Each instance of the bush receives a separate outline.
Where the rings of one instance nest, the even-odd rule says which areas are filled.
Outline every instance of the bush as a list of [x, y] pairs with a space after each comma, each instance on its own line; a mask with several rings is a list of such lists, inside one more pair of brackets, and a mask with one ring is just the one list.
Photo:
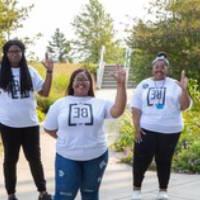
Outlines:
[[195, 140], [194, 142], [190, 144], [187, 148], [181, 150], [175, 158], [174, 157], [173, 167], [175, 170], [181, 172], [200, 173], [200, 140]]
[[37, 104], [40, 110], [44, 113], [46, 113], [48, 110], [51, 104], [52, 104], [59, 98], [65, 96], [66, 89], [68, 84], [68, 78], [64, 77], [64, 79], [62, 75], [55, 77], [54, 81], [53, 79], [52, 88], [49, 97], [44, 97], [37, 95]]
[[52, 88], [49, 97], [42, 97], [38, 95], [37, 98], [37, 103], [40, 110], [45, 113], [47, 112], [51, 104], [59, 98], [65, 96], [67, 86], [69, 81], [69, 77], [65, 75], [61, 74], [55, 74], [52, 85]]
[[194, 106], [193, 107], [192, 109], [195, 110], [200, 111], [200, 85], [198, 85], [197, 81], [192, 79], [189, 81], [189, 91], [192, 97]]
[[200, 140], [200, 129], [199, 120], [200, 120], [199, 116], [199, 112], [195, 111], [188, 111], [190, 112], [186, 112], [183, 114], [184, 120], [184, 127], [185, 125], [183, 132], [182, 130], [181, 136], [178, 143], [176, 150], [176, 154], [179, 154], [177, 153], [183, 150], [181, 149], [186, 149], [190, 146], [196, 141], [194, 140]]
[[117, 141], [115, 142], [113, 146], [116, 151], [128, 151], [128, 149], [132, 149], [133, 142], [134, 136], [134, 129], [131, 120], [131, 112], [127, 110], [123, 116], [121, 118], [119, 123], [120, 123], [119, 137]]
[[41, 110], [37, 109], [37, 115], [40, 123], [41, 122], [44, 120], [45, 116], [43, 112]]
[[182, 133], [178, 144], [176, 150], [174, 158], [173, 166], [174, 170], [182, 172], [185, 172], [200, 173], [200, 122], [199, 124], [200, 118], [199, 114], [200, 110], [200, 93], [198, 89], [199, 87], [196, 80], [190, 80], [189, 89], [191, 95], [193, 100], [193, 107], [190, 111], [183, 114], [185, 123], [185, 127]]

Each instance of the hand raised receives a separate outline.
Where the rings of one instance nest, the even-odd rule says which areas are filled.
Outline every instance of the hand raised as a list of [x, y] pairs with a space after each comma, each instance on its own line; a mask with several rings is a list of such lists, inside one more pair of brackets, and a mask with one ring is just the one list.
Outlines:
[[177, 82], [178, 84], [182, 89], [186, 90], [188, 85], [188, 79], [185, 74], [185, 73], [184, 69], [181, 73], [181, 76], [180, 81]]
[[117, 84], [124, 84], [126, 81], [126, 72], [121, 65], [117, 65], [114, 72], [111, 74], [114, 79], [116, 80]]
[[52, 60], [52, 59], [49, 58], [48, 53], [45, 53], [45, 59], [42, 63], [47, 70], [52, 71], [54, 66], [54, 64]]

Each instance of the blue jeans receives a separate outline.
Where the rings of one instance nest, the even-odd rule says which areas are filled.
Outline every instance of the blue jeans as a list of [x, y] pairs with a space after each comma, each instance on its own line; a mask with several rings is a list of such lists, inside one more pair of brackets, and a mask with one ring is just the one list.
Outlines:
[[56, 188], [54, 200], [74, 200], [76, 196], [79, 189], [80, 189], [81, 197], [82, 200], [99, 200], [99, 189], [104, 172], [107, 165], [108, 159], [108, 152], [107, 150], [104, 154], [99, 157], [98, 158], [86, 161], [76, 161], [64, 158], [61, 156], [57, 154], [56, 157], [55, 169], [56, 171]]

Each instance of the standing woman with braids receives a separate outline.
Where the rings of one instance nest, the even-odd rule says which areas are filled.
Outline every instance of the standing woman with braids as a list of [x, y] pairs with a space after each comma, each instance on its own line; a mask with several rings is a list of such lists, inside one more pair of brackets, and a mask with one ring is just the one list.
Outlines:
[[28, 161], [34, 181], [40, 194], [39, 195], [38, 200], [50, 200], [51, 196], [46, 191], [46, 184], [41, 159], [39, 139], [39, 129], [38, 120], [36, 112], [36, 107], [35, 92], [37, 92], [43, 96], [48, 96], [50, 89], [52, 80], [53, 62], [46, 58], [45, 62], [43, 63], [47, 71], [47, 73], [44, 82], [36, 70], [28, 66], [25, 56], [25, 46], [20, 40], [9, 40], [3, 47], [3, 56], [0, 68], [0, 129], [4, 150], [4, 162], [3, 167], [4, 171], [5, 185], [8, 196], [8, 200], [17, 200], [15, 193], [17, 179], [16, 172], [16, 168], [19, 156], [20, 147], [22, 147], [26, 158]]
[[152, 71], [153, 77], [144, 80], [139, 84], [134, 92], [132, 103], [131, 102], [133, 121], [136, 132], [135, 139], [133, 169], [133, 191], [132, 200], [138, 200], [142, 199], [141, 194], [141, 188], [143, 179], [146, 171], [152, 161], [154, 156], [157, 169], [157, 174], [159, 182], [159, 192], [156, 200], [167, 200], [168, 198], [167, 189], [170, 176], [171, 163], [175, 148], [181, 132], [183, 128], [183, 122], [181, 112], [188, 108], [190, 106], [191, 100], [187, 90], [187, 86], [188, 80], [183, 71], [182, 73], [180, 82], [167, 76], [169, 62], [165, 53], [159, 53], [152, 63]]

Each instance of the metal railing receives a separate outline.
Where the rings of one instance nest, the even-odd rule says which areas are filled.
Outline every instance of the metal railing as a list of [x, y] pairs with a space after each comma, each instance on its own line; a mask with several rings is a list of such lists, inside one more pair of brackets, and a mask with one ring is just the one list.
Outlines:
[[130, 48], [126, 48], [125, 57], [124, 63], [124, 67], [126, 71], [127, 76], [125, 77], [127, 77], [126, 80], [126, 86], [128, 84], [129, 76], [129, 72], [131, 61], [131, 54], [132, 52]]
[[[103, 46], [102, 46], [100, 54], [100, 58], [98, 67], [97, 72], [97, 88], [100, 89], [101, 89], [103, 80], [104, 72], [105, 63], [104, 60], [105, 47]], [[124, 63], [123, 67], [125, 68], [127, 75], [126, 84], [128, 84], [129, 71], [130, 67], [131, 59], [131, 54], [132, 52], [130, 48], [126, 48]]]
[[99, 66], [97, 70], [97, 88], [100, 89], [102, 85], [103, 78], [104, 72], [104, 65], [105, 67], [104, 56], [105, 48], [106, 47], [102, 46], [100, 55]]

